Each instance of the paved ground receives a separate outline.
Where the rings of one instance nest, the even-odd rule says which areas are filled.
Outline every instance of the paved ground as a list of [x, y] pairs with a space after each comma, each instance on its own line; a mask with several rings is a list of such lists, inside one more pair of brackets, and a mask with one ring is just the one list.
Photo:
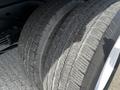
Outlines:
[[22, 65], [19, 63], [21, 63], [19, 59], [18, 53], [17, 52], [17, 48], [13, 49], [9, 51], [6, 53], [0, 55], [0, 90], [37, 90], [36, 87], [32, 86], [31, 84], [27, 78], [27, 77], [24, 72]]
[[[0, 55], [0, 90], [38, 90], [35, 87], [31, 86], [31, 82], [30, 84], [29, 81], [24, 73], [22, 65], [20, 65], [18, 53], [17, 55], [17, 48], [16, 48], [12, 50], [11, 50], [4, 54]], [[120, 64], [116, 72], [110, 85], [109, 90], [120, 90]]]
[[109, 90], [120, 90], [120, 65], [119, 65], [115, 74], [110, 85]]

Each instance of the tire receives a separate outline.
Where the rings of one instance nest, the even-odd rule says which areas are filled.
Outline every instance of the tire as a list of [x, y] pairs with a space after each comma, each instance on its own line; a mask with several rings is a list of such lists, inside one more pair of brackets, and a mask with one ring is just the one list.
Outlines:
[[[120, 10], [120, 1], [118, 0], [94, 0], [94, 3], [92, 0], [85, 3], [82, 3], [71, 5], [70, 2], [67, 4], [62, 8], [58, 7], [59, 8], [52, 8], [45, 11], [49, 11], [41, 14], [39, 7], [28, 20], [22, 31], [19, 44], [19, 52], [24, 63], [25, 68], [28, 75], [31, 80], [38, 87], [43, 90], [94, 90], [98, 77], [104, 64], [106, 59], [109, 54], [111, 49], [120, 33], [119, 27], [120, 19]], [[71, 8], [67, 6], [72, 6], [72, 8]], [[69, 9], [65, 9], [66, 6]], [[63, 13], [58, 13], [61, 12]], [[41, 82], [41, 87], [40, 85]]]
[[[35, 54], [38, 46], [39, 46], [39, 41], [42, 36], [39, 34], [46, 33], [47, 33], [47, 37], [45, 37], [46, 39], [43, 40], [46, 40], [42, 42], [46, 42], [41, 44], [45, 44], [51, 33], [54, 29], [62, 20], [72, 9], [76, 7], [76, 6], [79, 2], [78, 1], [62, 0], [54, 3], [55, 0], [53, 0], [53, 5], [51, 2], [50, 5], [42, 6], [41, 8], [41, 6], [36, 9], [30, 17], [27, 22], [23, 29], [19, 42], [19, 52], [24, 64], [26, 71], [27, 74], [31, 81], [32, 81], [33, 85], [35, 85], [41, 90], [43, 89], [41, 84], [42, 80], [41, 75], [38, 74], [42, 71], [39, 72], [39, 66], [38, 62], [40, 62], [39, 60], [39, 56], [35, 56], [38, 54]], [[45, 48], [45, 45], [41, 45], [44, 47], [41, 48]], [[42, 53], [42, 49], [40, 52]], [[33, 29], [31, 28], [36, 27]], [[50, 32], [47, 31], [50, 30]], [[34, 33], [34, 34], [31, 33], [35, 32]], [[40, 23], [37, 23], [38, 22]], [[40, 25], [37, 25], [38, 24]], [[37, 30], [34, 30], [35, 29]], [[29, 56], [31, 57], [28, 57]]]

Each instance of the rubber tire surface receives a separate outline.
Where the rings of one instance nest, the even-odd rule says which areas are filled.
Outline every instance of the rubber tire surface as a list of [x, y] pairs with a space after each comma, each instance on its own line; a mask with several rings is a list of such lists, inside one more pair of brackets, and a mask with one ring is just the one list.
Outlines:
[[[49, 38], [50, 32], [52, 32], [56, 26], [57, 25], [58, 25], [60, 21], [61, 23], [61, 19], [65, 17], [79, 2], [79, 1], [64, 0], [60, 0], [56, 2], [53, 2], [56, 0], [52, 0], [49, 4], [41, 6], [35, 10], [26, 23], [26, 24], [23, 29], [19, 42], [19, 52], [24, 64], [26, 70], [25, 71], [28, 76], [34, 85], [36, 85], [40, 90], [43, 89], [42, 86], [41, 81], [42, 83], [41, 75], [38, 74], [42, 72], [40, 71], [39, 70], [40, 65], [39, 56], [43, 51], [45, 46], [44, 44], [46, 43], [47, 39], [48, 36]], [[44, 33], [48, 33], [47, 34], [45, 38], [47, 38], [42, 41], [44, 42], [40, 44], [42, 45], [39, 45], [39, 41], [42, 37], [42, 33], [43, 35]], [[38, 56], [38, 53], [37, 55], [38, 46], [40, 46], [42, 48]]]
[[[105, 60], [109, 53], [115, 41], [120, 33], [119, 26], [120, 21], [119, 19], [120, 1], [118, 0], [94, 0], [94, 2], [91, 0], [91, 1], [84, 3], [78, 3], [80, 4], [61, 19], [60, 18], [56, 24], [56, 21], [58, 20], [54, 20], [51, 16], [58, 15], [54, 13], [50, 14], [51, 12], [58, 12], [53, 8], [48, 10], [49, 14], [47, 13], [42, 13], [43, 17], [41, 15], [41, 10], [40, 12], [38, 8], [28, 20], [24, 28], [23, 29], [20, 39], [19, 51], [24, 62], [28, 75], [34, 82], [38, 87], [42, 87], [38, 84], [43, 81], [43, 90], [93, 90], [103, 65], [104, 65]], [[107, 39], [109, 42], [109, 38], [112, 42], [108, 48], [108, 42], [106, 46]], [[47, 17], [52, 18], [50, 19], [46, 19]], [[115, 19], [113, 18], [117, 18], [117, 20]], [[58, 17], [55, 18], [58, 19]]]

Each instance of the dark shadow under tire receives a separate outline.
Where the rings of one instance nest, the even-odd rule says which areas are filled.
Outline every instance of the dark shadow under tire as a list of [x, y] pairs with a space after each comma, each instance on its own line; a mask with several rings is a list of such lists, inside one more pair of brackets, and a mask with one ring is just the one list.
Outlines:
[[95, 0], [94, 2], [91, 0], [91, 1], [84, 3], [78, 3], [73, 1], [71, 2], [65, 2], [68, 4], [58, 3], [54, 6], [49, 8], [44, 8], [44, 10], [39, 8], [34, 12], [28, 20], [23, 29], [20, 39], [19, 48], [19, 52], [24, 63], [25, 69], [30, 80], [41, 89], [46, 90], [82, 90], [93, 90], [97, 81], [97, 79], [100, 73], [106, 59], [113, 45], [117, 38], [120, 33], [119, 27], [120, 28], [119, 22], [120, 24], [120, 11], [119, 13], [120, 7], [120, 1], [116, 0]]

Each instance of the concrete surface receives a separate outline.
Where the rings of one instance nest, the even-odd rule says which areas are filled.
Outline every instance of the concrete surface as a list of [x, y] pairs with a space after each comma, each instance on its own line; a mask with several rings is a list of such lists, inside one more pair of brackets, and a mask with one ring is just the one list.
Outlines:
[[111, 82], [108, 90], [120, 90], [120, 65], [119, 65], [116, 72], [115, 73], [114, 78], [113, 76], [112, 82]]
[[32, 85], [29, 81], [28, 78], [25, 73], [23, 69], [22, 63], [21, 65], [20, 62], [19, 57], [17, 52], [17, 48], [13, 48], [15, 49], [10, 50], [6, 53], [0, 55], [0, 90], [37, 90], [37, 88], [33, 86]]

